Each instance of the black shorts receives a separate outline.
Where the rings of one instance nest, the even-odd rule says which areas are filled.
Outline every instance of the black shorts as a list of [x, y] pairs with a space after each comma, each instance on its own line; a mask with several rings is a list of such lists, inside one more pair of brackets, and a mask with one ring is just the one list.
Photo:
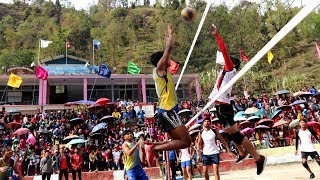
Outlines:
[[182, 121], [174, 110], [170, 110], [168, 111], [164, 111], [159, 114], [158, 115], [159, 123], [161, 124], [164, 131], [167, 132], [178, 127], [183, 125], [183, 123]]
[[309, 155], [312, 159], [318, 159], [319, 157], [319, 153], [318, 155], [317, 151], [313, 151], [315, 152], [301, 152], [301, 157], [304, 158], [308, 158]]
[[220, 158], [219, 154], [214, 154], [210, 155], [202, 155], [203, 161], [203, 166], [206, 166], [215, 164], [219, 164], [220, 160]]
[[234, 113], [233, 106], [229, 104], [219, 104], [221, 105], [217, 105], [216, 108], [217, 118], [218, 116], [219, 121], [223, 126], [224, 128], [228, 128], [236, 124], [234, 120]]

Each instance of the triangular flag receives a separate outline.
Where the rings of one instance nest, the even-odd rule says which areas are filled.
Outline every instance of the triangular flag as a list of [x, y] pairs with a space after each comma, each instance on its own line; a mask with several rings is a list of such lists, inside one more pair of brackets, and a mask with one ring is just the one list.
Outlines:
[[40, 39], [40, 47], [43, 48], [47, 48], [49, 44], [53, 43], [51, 42], [53, 41], [49, 41]]
[[217, 50], [216, 59], [216, 63], [222, 65], [223, 66], [225, 62], [224, 59], [222, 52], [218, 51]]
[[240, 59], [245, 60], [243, 61], [249, 62], [250, 61], [249, 57], [245, 54], [244, 50], [240, 49], [239, 52], [240, 50]]
[[316, 42], [316, 47], [319, 60], [320, 60], [320, 49], [317, 43]]
[[131, 74], [140, 74], [140, 69], [136, 64], [131, 61], [128, 61], [128, 73]]
[[168, 71], [172, 73], [172, 74], [176, 74], [177, 71], [180, 65], [181, 64], [174, 62], [176, 61], [170, 60], [169, 64], [170, 62], [170, 66], [168, 67]]
[[105, 64], [101, 64], [99, 68], [99, 70], [98, 75], [108, 78], [112, 77], [111, 76], [111, 72], [110, 68], [106, 65]]
[[11, 74], [8, 80], [7, 85], [14, 88], [19, 88], [22, 83], [22, 79], [21, 77], [16, 75], [12, 73]]
[[36, 65], [33, 61], [30, 66], [32, 67], [36, 66]]
[[268, 54], [268, 63], [271, 64], [272, 59], [273, 61], [274, 56], [270, 50], [269, 49], [267, 56]]
[[37, 64], [36, 71], [36, 77], [43, 80], [47, 80], [48, 76], [48, 71], [42, 67], [38, 65]]
[[70, 42], [68, 41], [66, 41], [66, 48], [70, 48], [71, 46]]

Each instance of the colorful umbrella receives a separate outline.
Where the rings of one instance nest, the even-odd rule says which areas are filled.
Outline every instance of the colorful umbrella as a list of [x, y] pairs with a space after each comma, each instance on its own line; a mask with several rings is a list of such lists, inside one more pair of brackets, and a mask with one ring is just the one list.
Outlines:
[[68, 122], [72, 124], [81, 124], [84, 120], [80, 118], [74, 118], [68, 121]]
[[241, 131], [242, 134], [247, 134], [251, 135], [255, 130], [254, 128], [246, 128], [242, 130]]
[[280, 115], [282, 111], [281, 109], [278, 109], [275, 111], [274, 112], [272, 115], [271, 119], [273, 119]]
[[288, 94], [291, 93], [287, 90], [279, 90], [281, 91], [277, 91], [274, 95]]
[[273, 122], [273, 120], [269, 119], [262, 119], [256, 124], [261, 125], [266, 125], [274, 123]]
[[94, 101], [82, 100], [78, 100], [80, 101], [68, 102], [63, 105], [68, 106], [77, 105], [75, 106], [80, 105], [84, 105], [88, 106], [96, 103]]
[[102, 108], [103, 106], [99, 104], [93, 104], [89, 106], [88, 109], [97, 108]]
[[289, 123], [288, 122], [282, 119], [280, 120], [275, 123], [274, 123], [273, 127], [279, 126], [282, 125]]
[[271, 128], [265, 125], [259, 125], [254, 128], [256, 129], [268, 129]]
[[93, 130], [92, 128], [92, 133], [96, 132], [105, 127], [106, 126], [108, 125], [105, 123], [99, 123], [98, 125], [94, 126]]
[[77, 139], [80, 137], [76, 135], [70, 135], [66, 137], [62, 140], [65, 142], [65, 143], [71, 141], [73, 139]]
[[289, 127], [293, 128], [299, 125], [299, 123], [300, 119], [296, 119], [292, 121], [289, 125]]
[[196, 133], [200, 132], [200, 130], [191, 130], [193, 131], [189, 131], [189, 135], [192, 135]]
[[213, 118], [215, 119], [211, 120], [212, 123], [215, 122], [219, 121], [219, 118]]
[[31, 131], [29, 129], [25, 128], [20, 128], [13, 133], [13, 134], [17, 134], [19, 136], [25, 134], [27, 134]]
[[195, 129], [199, 128], [203, 125], [199, 124], [196, 124], [192, 125], [189, 129], [189, 131], [191, 131]]
[[247, 121], [254, 122], [258, 121], [261, 119], [257, 116], [252, 116], [248, 118], [247, 117]]
[[9, 129], [16, 129], [21, 127], [22, 125], [20, 123], [16, 122], [12, 122], [10, 123], [9, 123], [5, 126]]
[[96, 103], [97, 104], [99, 104], [103, 106], [110, 102], [111, 101], [107, 98], [101, 98], [97, 100]]
[[311, 121], [307, 123], [308, 128], [309, 127], [320, 128], [320, 123], [315, 121]]
[[234, 117], [234, 121], [238, 122], [245, 121], [248, 119], [244, 117]]
[[82, 139], [73, 139], [68, 143], [66, 144], [68, 145], [81, 144], [86, 143], [86, 141]]
[[259, 109], [255, 107], [250, 107], [252, 108], [247, 108], [244, 112], [244, 114], [253, 114], [259, 111]]
[[301, 104], [305, 104], [307, 102], [304, 100], [297, 100], [293, 102], [292, 105], [293, 106]]
[[100, 121], [105, 122], [110, 120], [114, 120], [114, 117], [109, 115], [105, 116], [100, 119]]
[[188, 109], [184, 109], [178, 112], [178, 114], [179, 116], [183, 117], [187, 117], [191, 115], [192, 115], [192, 111]]
[[245, 122], [242, 122], [238, 125], [241, 127], [245, 127], [251, 125], [251, 122], [247, 121], [243, 121]]

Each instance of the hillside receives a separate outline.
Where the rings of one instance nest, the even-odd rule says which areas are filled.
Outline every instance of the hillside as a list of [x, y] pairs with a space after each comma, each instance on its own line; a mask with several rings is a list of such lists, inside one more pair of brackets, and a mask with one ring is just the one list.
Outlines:
[[[151, 7], [146, 0], [143, 4], [126, 4], [122, 1], [111, 0], [113, 1], [100, 0], [98, 5], [92, 6], [89, 11], [78, 11], [73, 8], [63, 6], [56, 0], [57, 2], [35, 1], [30, 6], [19, 1], [11, 5], [0, 3], [0, 66], [15, 65], [28, 65], [38, 57], [39, 39], [54, 41], [47, 49], [41, 49], [40, 59], [64, 54], [66, 40], [70, 41], [72, 47], [68, 50], [69, 54], [92, 60], [92, 40], [97, 38], [101, 43], [101, 49], [95, 51], [96, 64], [105, 63], [112, 68], [117, 67], [115, 73], [126, 73], [128, 60], [132, 61], [142, 68], [142, 73], [150, 73], [149, 55], [156, 51], [163, 50], [165, 43], [165, 37], [166, 27], [169, 22], [173, 24], [175, 41], [172, 59], [180, 63], [182, 68], [206, 4], [202, 1], [192, 1], [190, 6], [196, 10], [197, 15], [193, 22], [186, 22], [180, 16], [180, 12], [186, 6], [175, 0], [167, 1], [166, 6], [162, 6], [158, 3]], [[214, 63], [217, 46], [215, 40], [208, 33], [208, 29], [213, 22], [219, 27], [219, 31], [227, 45], [231, 55], [239, 58], [239, 49], [243, 49], [249, 57], [253, 57], [299, 10], [281, 2], [272, 3], [267, 0], [263, 7], [258, 4], [245, 1], [241, 1], [239, 5], [229, 9], [223, 5], [213, 6], [209, 12], [192, 54], [186, 70], [187, 73], [200, 73], [200, 83], [205, 97], [213, 86], [216, 73], [219, 69]], [[303, 84], [320, 86], [319, 78], [320, 70], [320, 63], [315, 52], [314, 43], [320, 40], [320, 16], [315, 11], [272, 50], [275, 57], [271, 65], [267, 64], [266, 59], [261, 61], [236, 84], [235, 91], [240, 94], [245, 89], [254, 92], [271, 92], [281, 89], [289, 89], [293, 91], [300, 89]]]

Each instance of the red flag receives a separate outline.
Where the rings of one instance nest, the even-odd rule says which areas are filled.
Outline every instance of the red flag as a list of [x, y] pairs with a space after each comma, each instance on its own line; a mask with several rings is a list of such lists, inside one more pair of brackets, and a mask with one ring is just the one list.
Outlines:
[[47, 80], [48, 78], [48, 71], [42, 67], [38, 65], [37, 64], [36, 71], [36, 77], [43, 80]]
[[320, 49], [317, 43], [316, 42], [316, 47], [319, 60], [320, 58]]
[[66, 41], [66, 48], [70, 48], [71, 46], [70, 42], [68, 41]]
[[177, 71], [180, 65], [180, 64], [173, 61], [174, 60], [169, 60], [170, 62], [170, 66], [168, 67], [168, 71], [172, 73], [172, 74], [176, 74]]
[[251, 60], [249, 58], [242, 49], [238, 50], [240, 51], [240, 59], [244, 60], [244, 61], [248, 62]]

